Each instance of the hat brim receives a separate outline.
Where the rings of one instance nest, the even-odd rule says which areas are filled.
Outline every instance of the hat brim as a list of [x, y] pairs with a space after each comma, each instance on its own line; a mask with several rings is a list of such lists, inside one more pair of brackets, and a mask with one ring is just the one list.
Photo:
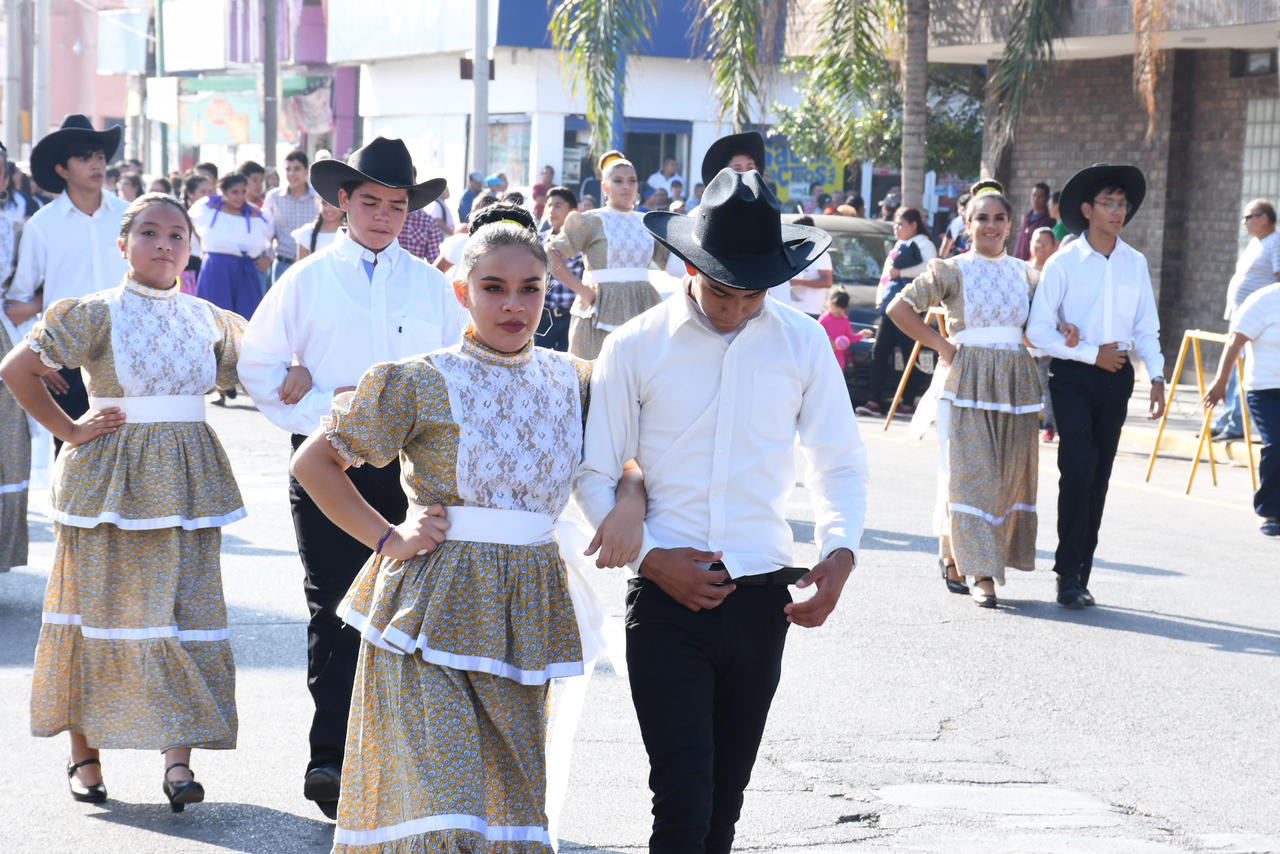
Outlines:
[[42, 189], [57, 193], [65, 191], [65, 181], [57, 173], [55, 167], [63, 162], [66, 149], [72, 144], [83, 142], [100, 145], [109, 164], [120, 148], [123, 130], [117, 126], [101, 131], [77, 128], [64, 128], [48, 134], [33, 147], [30, 157], [31, 176]]
[[695, 217], [666, 211], [652, 211], [644, 214], [643, 223], [656, 240], [681, 259], [718, 283], [737, 290], [760, 291], [784, 283], [813, 264], [831, 244], [831, 235], [815, 227], [781, 224], [781, 245], [778, 250], [757, 254], [737, 254], [726, 257], [715, 255], [698, 243], [694, 235]]
[[764, 173], [766, 156], [763, 136], [757, 132], [752, 131], [730, 135], [715, 140], [708, 149], [701, 164], [701, 174], [704, 185], [709, 183], [728, 163], [732, 156], [740, 153], [750, 155], [755, 162], [756, 171]]
[[1070, 232], [1078, 236], [1088, 228], [1088, 223], [1081, 210], [1081, 204], [1089, 200], [1085, 198], [1090, 189], [1102, 181], [1114, 182], [1124, 188], [1129, 209], [1124, 222], [1126, 226], [1138, 211], [1145, 197], [1146, 187], [1145, 177], [1138, 167], [1124, 164], [1091, 166], [1076, 173], [1063, 188], [1059, 200], [1059, 216]]
[[403, 189], [408, 191], [408, 211], [414, 211], [424, 207], [437, 199], [444, 192], [448, 182], [442, 178], [432, 179], [415, 185], [398, 185], [388, 184], [368, 175], [341, 161], [335, 160], [323, 160], [312, 164], [309, 175], [312, 187], [322, 199], [334, 206], [339, 206], [338, 193], [342, 186], [353, 181], [368, 182], [395, 189]]

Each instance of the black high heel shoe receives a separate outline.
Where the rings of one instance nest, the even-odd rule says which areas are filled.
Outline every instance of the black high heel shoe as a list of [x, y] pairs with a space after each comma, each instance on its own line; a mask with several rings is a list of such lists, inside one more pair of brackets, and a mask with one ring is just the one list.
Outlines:
[[978, 607], [985, 608], [994, 608], [998, 607], [997, 597], [994, 592], [987, 594], [980, 589], [977, 585], [980, 581], [992, 581], [994, 586], [993, 578], [988, 577], [975, 578], [975, 583], [972, 594], [975, 603]]
[[954, 564], [947, 564], [942, 558], [938, 558], [938, 563], [941, 570], [941, 574], [949, 591], [956, 594], [965, 595], [969, 594], [970, 588], [962, 581], [957, 581], [950, 578], [948, 574], [948, 568], [954, 566]]
[[78, 782], [75, 775], [77, 770], [88, 765], [101, 765], [98, 758], [90, 758], [74, 763], [68, 763], [67, 770], [69, 789], [74, 800], [89, 803], [104, 803], [107, 799], [107, 791], [103, 782], [88, 786], [83, 785]]
[[173, 763], [166, 768], [163, 785], [163, 791], [168, 799], [172, 811], [176, 813], [182, 812], [188, 803], [197, 803], [204, 801], [205, 793], [202, 785], [194, 779], [190, 780], [170, 781], [167, 775], [174, 768], [180, 767], [190, 769], [188, 763]]

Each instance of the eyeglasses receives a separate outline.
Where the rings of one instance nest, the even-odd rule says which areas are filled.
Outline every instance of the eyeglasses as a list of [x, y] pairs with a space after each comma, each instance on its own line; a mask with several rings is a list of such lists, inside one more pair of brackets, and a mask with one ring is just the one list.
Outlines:
[[1256, 212], [1247, 214], [1242, 217], [1242, 221], [1246, 223], [1253, 219], [1265, 215], [1261, 212]]
[[1127, 213], [1130, 209], [1130, 204], [1126, 201], [1122, 201], [1106, 200], [1104, 201], [1097, 201], [1093, 202], [1093, 206], [1104, 210], [1109, 213], [1117, 213], [1122, 212]]

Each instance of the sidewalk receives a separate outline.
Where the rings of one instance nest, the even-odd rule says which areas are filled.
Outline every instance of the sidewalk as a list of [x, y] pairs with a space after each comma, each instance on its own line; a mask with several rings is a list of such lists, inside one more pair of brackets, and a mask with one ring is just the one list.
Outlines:
[[[1170, 458], [1190, 462], [1197, 452], [1203, 415], [1200, 405], [1201, 395], [1194, 383], [1183, 383], [1176, 388], [1161, 440], [1158, 461]], [[1150, 454], [1159, 429], [1159, 419], [1147, 420], [1150, 384], [1142, 381], [1135, 384], [1134, 394], [1130, 400], [1128, 417], [1121, 436], [1121, 448], [1128, 451]], [[1249, 463], [1245, 440], [1212, 443], [1214, 458], [1217, 463], [1247, 467]], [[1255, 466], [1261, 445], [1255, 429], [1253, 436]], [[1208, 441], [1201, 455], [1201, 464], [1208, 464]]]

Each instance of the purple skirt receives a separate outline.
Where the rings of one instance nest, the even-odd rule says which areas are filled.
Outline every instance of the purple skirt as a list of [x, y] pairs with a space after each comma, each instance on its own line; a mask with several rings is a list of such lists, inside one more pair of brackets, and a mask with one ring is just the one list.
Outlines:
[[263, 297], [259, 274], [253, 259], [245, 255], [236, 255], [209, 252], [203, 256], [196, 288], [196, 295], [222, 308], [233, 311], [245, 318], [250, 318]]

